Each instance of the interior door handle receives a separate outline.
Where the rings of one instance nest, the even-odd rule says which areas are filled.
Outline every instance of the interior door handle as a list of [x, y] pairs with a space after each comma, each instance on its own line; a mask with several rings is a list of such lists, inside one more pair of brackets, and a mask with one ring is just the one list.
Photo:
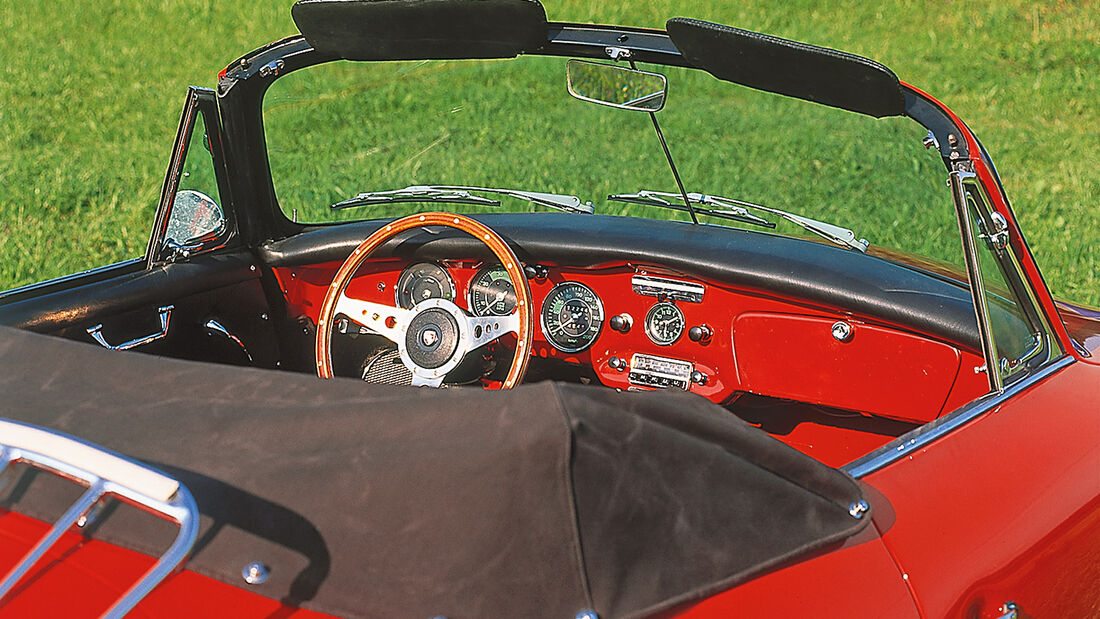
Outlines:
[[128, 341], [118, 345], [112, 345], [108, 343], [101, 332], [104, 324], [99, 324], [87, 329], [88, 334], [100, 344], [104, 347], [111, 350], [128, 350], [157, 340], [166, 336], [168, 332], [171, 315], [174, 305], [163, 306], [158, 309], [161, 326], [160, 331], [152, 334]]

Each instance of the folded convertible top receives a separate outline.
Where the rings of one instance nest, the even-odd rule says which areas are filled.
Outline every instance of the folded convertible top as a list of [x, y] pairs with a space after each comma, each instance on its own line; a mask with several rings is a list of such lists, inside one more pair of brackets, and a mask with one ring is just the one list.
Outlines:
[[[323, 381], [309, 376], [163, 359], [0, 328], [0, 415], [65, 431], [148, 462], [188, 485], [203, 517], [198, 546], [187, 567], [242, 587], [241, 568], [255, 560], [270, 567], [270, 580], [249, 590], [288, 603], [346, 616], [571, 617], [588, 608], [603, 617], [640, 616], [692, 601], [739, 583], [771, 567], [852, 535], [870, 520], [849, 515], [849, 505], [862, 499], [860, 487], [848, 477], [788, 447], [701, 398], [685, 393], [629, 393], [543, 382], [507, 392], [378, 386], [345, 379]], [[160, 523], [126, 507], [106, 517], [94, 535], [108, 541], [146, 550]], [[54, 496], [34, 478], [21, 485], [16, 509], [42, 518]]]

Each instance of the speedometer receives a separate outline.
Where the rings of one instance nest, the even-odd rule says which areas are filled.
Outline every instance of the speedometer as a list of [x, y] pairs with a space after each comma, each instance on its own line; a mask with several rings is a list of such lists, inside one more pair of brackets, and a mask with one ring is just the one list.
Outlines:
[[441, 298], [446, 300], [453, 301], [455, 296], [455, 289], [453, 281], [443, 268], [433, 263], [424, 262], [414, 264], [406, 268], [399, 277], [395, 299], [399, 307], [409, 309], [418, 303], [431, 298]]
[[549, 293], [543, 303], [540, 318], [542, 330], [549, 343], [562, 352], [578, 352], [591, 346], [601, 330], [604, 315], [602, 303], [596, 294], [585, 285], [574, 282], [565, 282], [554, 287]]
[[517, 302], [515, 289], [505, 269], [501, 266], [483, 268], [476, 274], [471, 282], [469, 290], [469, 307], [472, 313], [477, 316], [504, 316], [509, 314], [515, 309]]

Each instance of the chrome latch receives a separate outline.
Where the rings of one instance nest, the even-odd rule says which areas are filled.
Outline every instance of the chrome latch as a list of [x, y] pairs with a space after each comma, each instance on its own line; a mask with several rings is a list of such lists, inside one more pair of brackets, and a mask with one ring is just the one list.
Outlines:
[[631, 50], [618, 47], [606, 47], [604, 51], [608, 54], [609, 58], [615, 61], [629, 59], [633, 56]]
[[[979, 220], [979, 225], [982, 230], [979, 237], [986, 241], [989, 246], [998, 250], [1002, 250], [1007, 246], [1009, 238], [1009, 234], [1007, 222], [999, 212], [993, 211], [989, 217], [989, 224], [983, 219]], [[993, 231], [988, 230], [991, 224]]]
[[258, 72], [261, 77], [278, 76], [284, 67], [284, 61], [281, 59], [277, 59], [266, 64], [261, 67]]

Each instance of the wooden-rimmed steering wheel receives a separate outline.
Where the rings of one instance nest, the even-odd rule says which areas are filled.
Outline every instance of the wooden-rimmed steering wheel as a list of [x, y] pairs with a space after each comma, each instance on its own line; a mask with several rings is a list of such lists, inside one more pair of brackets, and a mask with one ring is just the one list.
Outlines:
[[[530, 290], [521, 265], [514, 253], [498, 234], [484, 224], [465, 216], [451, 213], [433, 212], [406, 216], [382, 227], [364, 240], [341, 265], [326, 293], [318, 319], [315, 344], [315, 354], [318, 377], [332, 378], [331, 340], [333, 323], [338, 314], [396, 343], [401, 360], [412, 373], [412, 385], [441, 386], [445, 375], [456, 367], [467, 354], [509, 333], [515, 333], [517, 342], [511, 366], [501, 388], [510, 389], [521, 382], [527, 369], [532, 337], [532, 307]], [[408, 309], [350, 298], [345, 293], [347, 286], [359, 268], [377, 247], [402, 232], [424, 226], [444, 226], [467, 233], [483, 243], [490, 249], [506, 271], [516, 292], [516, 306], [512, 313], [504, 316], [474, 316], [447, 299], [429, 299]]]

